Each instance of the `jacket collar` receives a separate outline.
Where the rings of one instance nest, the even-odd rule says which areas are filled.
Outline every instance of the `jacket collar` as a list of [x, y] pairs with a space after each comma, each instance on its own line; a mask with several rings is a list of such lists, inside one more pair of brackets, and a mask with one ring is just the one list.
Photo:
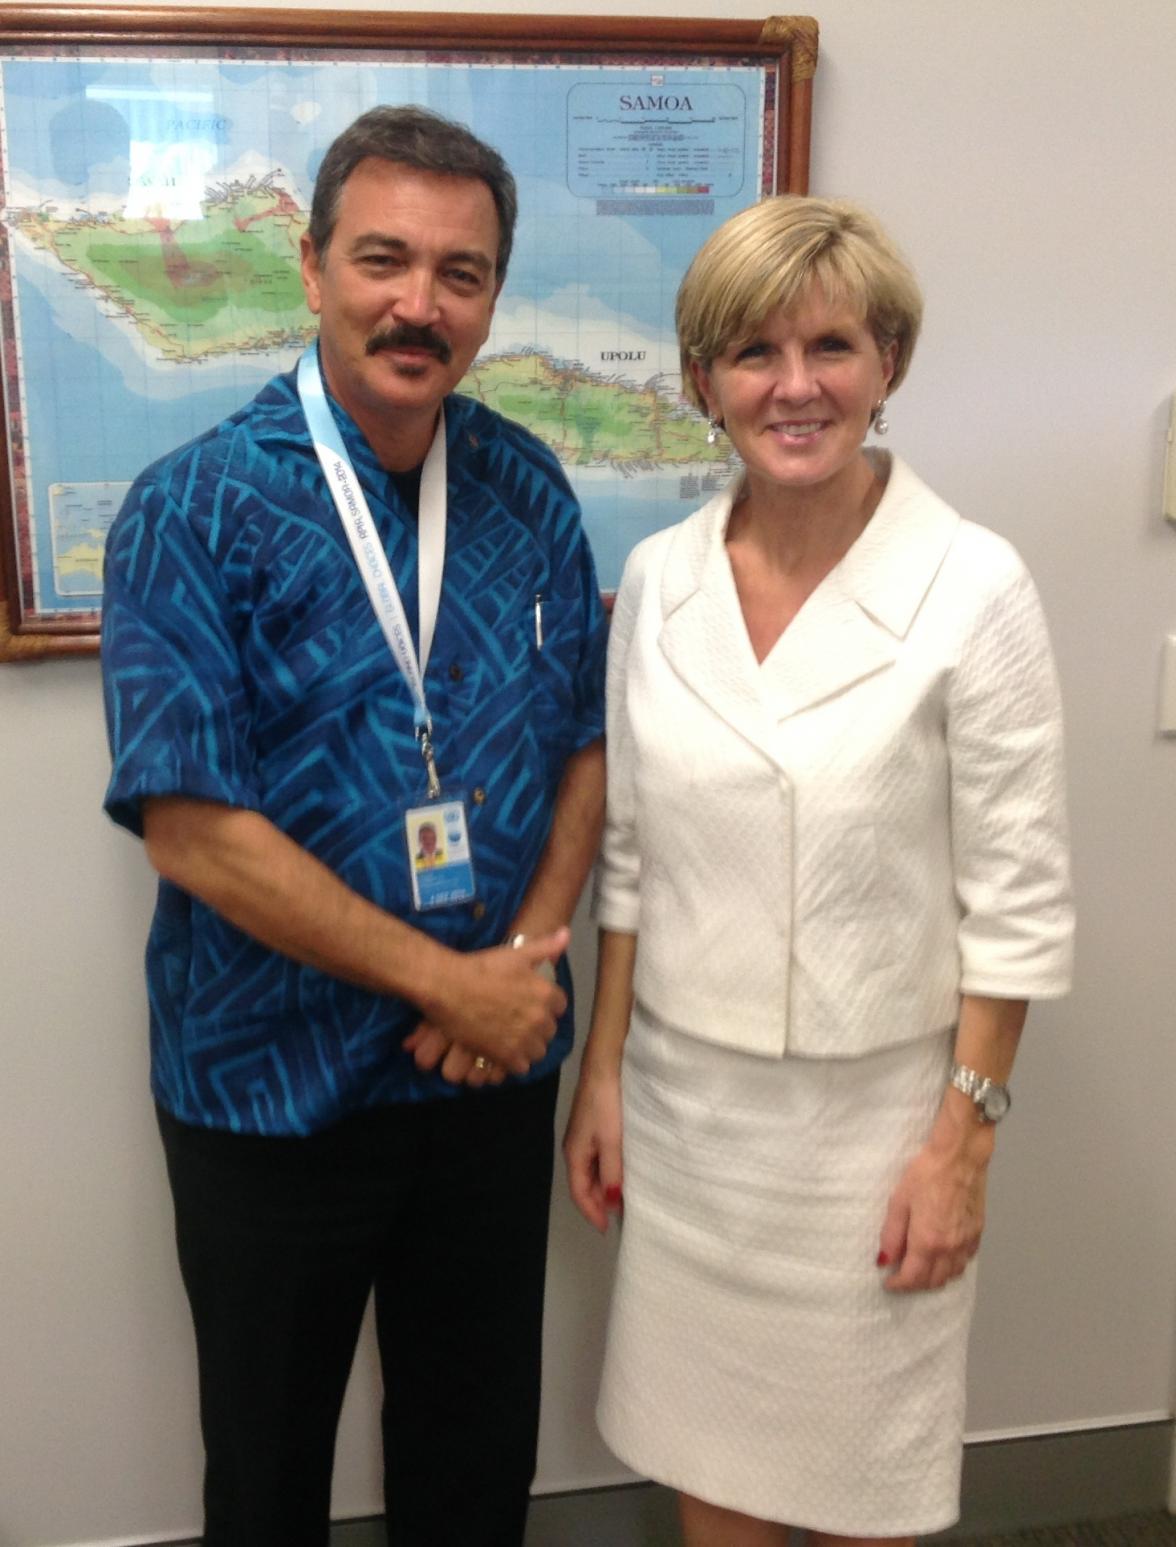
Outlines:
[[807, 600], [762, 665], [757, 663], [744, 625], [724, 540], [737, 483], [700, 509], [674, 532], [662, 577], [660, 648], [671, 667], [704, 702], [776, 762], [777, 724], [892, 664], [953, 539], [960, 520], [900, 459], [870, 451], [880, 475], [887, 476], [886, 488], [870, 522], [855, 544]]

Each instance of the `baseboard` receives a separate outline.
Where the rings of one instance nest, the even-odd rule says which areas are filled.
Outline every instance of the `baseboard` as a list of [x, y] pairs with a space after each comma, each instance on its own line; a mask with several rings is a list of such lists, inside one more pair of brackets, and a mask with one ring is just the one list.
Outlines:
[[[938, 1542], [1172, 1509], [1175, 1422], [1164, 1420], [1102, 1428], [969, 1443], [965, 1448], [960, 1523], [933, 1541]], [[654, 1484], [642, 1483], [544, 1496], [533, 1500], [525, 1547], [675, 1547], [677, 1539], [672, 1495]], [[386, 1547], [381, 1518], [334, 1523], [330, 1547]]]
[[[960, 1523], [936, 1542], [1163, 1510], [1169, 1506], [1175, 1427], [1171, 1419], [1097, 1429], [970, 1443], [965, 1447]], [[670, 1493], [650, 1483], [544, 1496], [533, 1501], [526, 1547], [671, 1547], [677, 1539]], [[335, 1525], [331, 1547], [385, 1547], [379, 1520]]]
[[1168, 1420], [969, 1444], [965, 1447], [960, 1523], [948, 1536], [992, 1534], [1169, 1508], [1169, 1489], [1176, 1424]]

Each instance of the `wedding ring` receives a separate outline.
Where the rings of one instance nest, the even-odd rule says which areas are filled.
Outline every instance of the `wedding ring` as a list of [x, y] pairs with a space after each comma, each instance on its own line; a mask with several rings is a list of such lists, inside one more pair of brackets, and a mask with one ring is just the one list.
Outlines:
[[480, 1072], [488, 1072], [491, 1066], [491, 1061], [480, 1055], [475, 1058], [473, 1067]]

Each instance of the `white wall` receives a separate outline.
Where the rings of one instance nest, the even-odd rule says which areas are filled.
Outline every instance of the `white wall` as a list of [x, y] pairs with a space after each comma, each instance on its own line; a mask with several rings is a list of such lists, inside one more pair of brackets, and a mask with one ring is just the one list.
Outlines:
[[[961, 509], [1012, 537], [1034, 568], [1052, 621], [1068, 707], [1080, 940], [1078, 987], [1069, 1002], [1035, 1011], [1016, 1079], [1016, 1109], [1000, 1137], [974, 1347], [969, 1422], [973, 1433], [1046, 1430], [1170, 1412], [1176, 1290], [1176, 950], [1176, 743], [1154, 737], [1159, 639], [1176, 628], [1176, 533], [1158, 517], [1165, 402], [1176, 386], [1176, 9], [1169, 0], [992, 0], [956, 7], [934, 0], [822, 0], [812, 190], [858, 196], [879, 210], [915, 261], [929, 298], [927, 326], [912, 378], [891, 405], [892, 444]], [[197, 1523], [198, 1463], [190, 1338], [169, 1239], [169, 1211], [147, 1095], [141, 956], [152, 886], [141, 853], [98, 815], [106, 768], [95, 663], [67, 662], [0, 671], [0, 1547], [28, 1547], [189, 1534]], [[609, 1256], [559, 1199], [553, 1239], [541, 1488], [596, 1482], [621, 1475], [594, 1437], [591, 1408]], [[377, 1507], [371, 1344], [362, 1349], [340, 1446], [338, 1509], [358, 1513]], [[752, 0], [641, 2], [651, 14], [762, 14]], [[511, 1], [520, 10], [579, 9], [569, 0]], [[625, 0], [604, 0], [597, 9], [624, 14]]]

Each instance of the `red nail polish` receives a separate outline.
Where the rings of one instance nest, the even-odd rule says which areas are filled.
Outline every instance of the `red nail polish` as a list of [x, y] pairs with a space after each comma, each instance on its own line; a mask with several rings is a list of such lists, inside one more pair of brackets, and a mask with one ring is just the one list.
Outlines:
[[889, 1254], [884, 1251], [880, 1251], [876, 1260], [876, 1267], [883, 1268], [889, 1266], [891, 1260]]
[[613, 1185], [606, 1188], [605, 1195], [606, 1204], [611, 1207], [619, 1206], [622, 1201], [622, 1190], [619, 1186]]

